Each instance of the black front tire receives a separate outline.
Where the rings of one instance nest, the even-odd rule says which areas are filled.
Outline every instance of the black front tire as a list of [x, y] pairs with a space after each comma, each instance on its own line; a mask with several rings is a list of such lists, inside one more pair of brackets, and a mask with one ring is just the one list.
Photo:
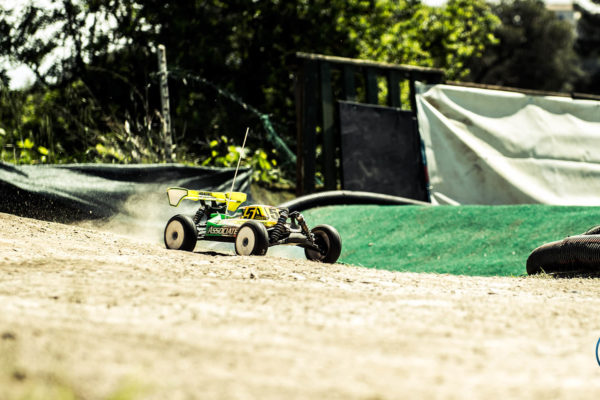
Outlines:
[[250, 221], [243, 224], [237, 232], [235, 242], [235, 250], [237, 255], [251, 255], [262, 256], [266, 254], [269, 246], [269, 241], [267, 229], [263, 224], [255, 221]]
[[337, 230], [333, 227], [329, 225], [318, 225], [311, 230], [311, 232], [314, 236], [316, 245], [322, 250], [321, 252], [309, 248], [305, 248], [305, 254], [308, 260], [318, 261], [326, 263], [335, 263], [338, 259], [341, 253], [342, 243], [341, 238]]
[[171, 218], [166, 225], [164, 233], [164, 241], [167, 249], [189, 251], [193, 251], [196, 245], [198, 238], [197, 229], [192, 219], [188, 216], [180, 214]]

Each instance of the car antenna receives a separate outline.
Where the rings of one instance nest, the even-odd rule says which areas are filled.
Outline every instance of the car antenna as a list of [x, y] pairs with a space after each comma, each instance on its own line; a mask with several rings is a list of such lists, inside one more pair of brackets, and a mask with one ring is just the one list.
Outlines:
[[235, 182], [240, 165], [242, 157], [243, 157], [246, 140], [249, 132], [249, 127], [247, 127], [244, 138], [237, 165], [234, 175], [231, 187], [229, 194], [229, 196], [226, 195], [226, 215], [229, 211], [228, 207], [229, 201], [232, 195], [233, 190]]

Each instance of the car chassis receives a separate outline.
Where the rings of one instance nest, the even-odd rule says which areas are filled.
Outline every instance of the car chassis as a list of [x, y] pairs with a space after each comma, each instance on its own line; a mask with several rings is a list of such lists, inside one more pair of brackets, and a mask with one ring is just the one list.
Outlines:
[[341, 252], [341, 239], [336, 229], [329, 225], [317, 225], [311, 230], [300, 212], [267, 205], [252, 205], [240, 207], [247, 199], [247, 194], [240, 192], [215, 192], [192, 190], [181, 188], [168, 188], [167, 193], [170, 205], [176, 208], [185, 199], [201, 202], [194, 216], [179, 214], [172, 217], [165, 226], [164, 239], [166, 247], [170, 249], [193, 251], [198, 240], [225, 242], [235, 243], [236, 255], [265, 255], [269, 247], [279, 245], [292, 245], [304, 248], [307, 259], [335, 264]]

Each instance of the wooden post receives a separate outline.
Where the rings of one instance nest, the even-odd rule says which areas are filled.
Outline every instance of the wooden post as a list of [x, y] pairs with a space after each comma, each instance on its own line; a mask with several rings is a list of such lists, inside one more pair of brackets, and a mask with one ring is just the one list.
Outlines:
[[415, 82], [416, 78], [413, 73], [409, 73], [409, 92], [410, 90], [409, 96], [410, 100], [411, 110], [414, 116], [416, 117], [417, 113], [416, 96], [416, 87]]
[[303, 146], [302, 152], [303, 172], [303, 188], [304, 194], [314, 193], [315, 189], [316, 157], [316, 134], [318, 107], [318, 99], [317, 85], [319, 77], [318, 62], [314, 60], [304, 60], [303, 70], [303, 94], [302, 98], [303, 102], [302, 108], [303, 116], [302, 136]]
[[388, 105], [392, 107], [401, 108], [401, 101], [399, 85], [399, 73], [393, 70], [389, 70], [387, 75], [388, 93]]
[[303, 136], [304, 128], [304, 100], [305, 73], [303, 63], [297, 69], [296, 73], [295, 86], [296, 130], [296, 196], [300, 196], [304, 195], [304, 140]]
[[165, 150], [165, 162], [173, 162], [172, 147], [173, 147], [171, 130], [170, 109], [168, 86], [168, 76], [166, 54], [165, 46], [161, 44], [157, 48], [160, 83], [160, 88], [162, 111], [162, 128]]
[[351, 65], [344, 64], [342, 68], [343, 80], [344, 84], [343, 89], [343, 95], [345, 100], [350, 101], [356, 101], [356, 97], [355, 78], [354, 73], [355, 75], [355, 67]]
[[324, 186], [325, 190], [334, 190], [337, 188], [335, 158], [336, 148], [334, 133], [334, 108], [330, 64], [325, 61], [320, 61], [320, 82], [322, 119], [323, 139], [323, 164]]
[[366, 97], [366, 103], [371, 104], [378, 104], [378, 91], [377, 78], [376, 71], [372, 68], [367, 67], [365, 70], [365, 75]]

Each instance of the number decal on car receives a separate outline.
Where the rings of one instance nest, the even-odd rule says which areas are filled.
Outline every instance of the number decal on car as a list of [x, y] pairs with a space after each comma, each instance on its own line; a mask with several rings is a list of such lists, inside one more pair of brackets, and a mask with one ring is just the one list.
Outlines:
[[248, 219], [266, 219], [263, 215], [261, 211], [260, 207], [246, 207], [243, 213], [243, 218]]
[[264, 220], [277, 221], [279, 217], [279, 211], [276, 207], [266, 206], [251, 206], [245, 208], [243, 212], [242, 217], [245, 219]]
[[254, 207], [246, 207], [244, 210], [243, 214], [243, 218], [248, 219], [253, 219], [254, 216], [256, 212], [256, 208]]
[[279, 216], [279, 212], [277, 208], [273, 207], [268, 207], [267, 210], [268, 210], [269, 218], [272, 220], [278, 220]]

